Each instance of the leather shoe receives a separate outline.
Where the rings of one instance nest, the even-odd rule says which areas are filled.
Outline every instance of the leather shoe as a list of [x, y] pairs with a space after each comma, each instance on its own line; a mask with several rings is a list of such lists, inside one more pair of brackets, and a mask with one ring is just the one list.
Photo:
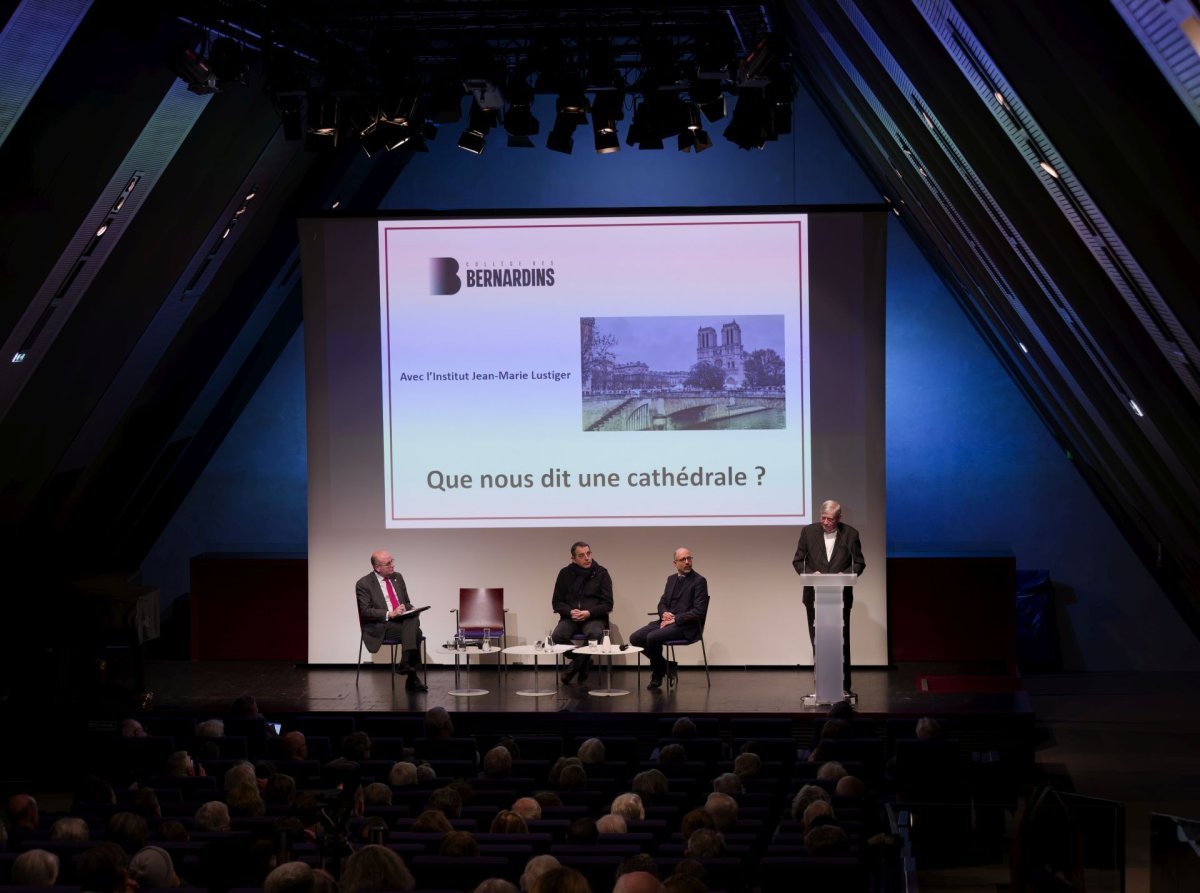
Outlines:
[[663, 678], [661, 674], [652, 674], [648, 684], [647, 684], [646, 688], [653, 691], [660, 690], [662, 686]]
[[414, 673], [408, 676], [405, 686], [406, 690], [410, 692], [421, 693], [428, 692], [428, 686], [423, 683], [417, 675]]

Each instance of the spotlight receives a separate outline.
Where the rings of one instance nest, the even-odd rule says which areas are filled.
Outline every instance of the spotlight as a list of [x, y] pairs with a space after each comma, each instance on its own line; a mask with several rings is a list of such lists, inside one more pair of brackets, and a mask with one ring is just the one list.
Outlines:
[[612, 154], [620, 151], [620, 140], [619, 135], [615, 130], [607, 131], [596, 130], [594, 133], [594, 142], [596, 154]]
[[767, 34], [740, 63], [738, 71], [738, 87], [765, 87], [770, 81], [769, 71], [777, 55], [771, 36]]
[[709, 78], [697, 77], [691, 83], [689, 90], [690, 99], [696, 104], [709, 122], [714, 123], [725, 117], [727, 113], [726, 99], [722, 89], [721, 81]]
[[611, 154], [620, 150], [620, 143], [616, 122], [623, 118], [623, 96], [617, 91], [598, 91], [592, 104], [592, 119], [595, 149], [598, 154]]
[[533, 148], [533, 142], [528, 138], [539, 133], [539, 123], [532, 113], [533, 92], [526, 78], [522, 75], [514, 73], [509, 79], [507, 92], [508, 106], [504, 116], [504, 125], [509, 136], [508, 143], [510, 147]]
[[481, 155], [486, 144], [486, 135], [493, 125], [495, 118], [495, 110], [486, 110], [481, 108], [477, 101], [472, 101], [468, 127], [462, 134], [458, 143], [458, 147], [474, 154]]
[[747, 88], [739, 90], [731, 121], [724, 133], [725, 137], [743, 149], [762, 149], [768, 137], [768, 129], [767, 125], [768, 111], [762, 90]]
[[209, 62], [205, 57], [208, 41], [206, 34], [199, 41], [197, 45], [180, 45], [171, 49], [167, 57], [167, 62], [170, 69], [186, 83], [189, 91], [200, 95], [204, 95], [218, 92], [218, 79]]
[[387, 148], [385, 136], [380, 127], [380, 115], [360, 131], [360, 144], [369, 159]]
[[565, 154], [571, 154], [573, 147], [573, 136], [574, 124], [568, 124], [561, 126], [557, 125], [552, 129], [547, 138], [546, 148]]
[[339, 98], [325, 94], [310, 93], [308, 97], [308, 127], [305, 137], [305, 149], [315, 151], [331, 151], [337, 148], [339, 136]]

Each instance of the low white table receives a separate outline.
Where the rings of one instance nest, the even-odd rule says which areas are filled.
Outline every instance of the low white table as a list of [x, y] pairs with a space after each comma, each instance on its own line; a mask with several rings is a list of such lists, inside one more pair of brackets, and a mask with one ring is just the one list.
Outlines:
[[572, 650], [573, 646], [566, 644], [554, 644], [550, 650], [535, 644], [509, 646], [503, 650], [505, 654], [510, 655], [533, 656], [534, 680], [534, 689], [521, 690], [515, 691], [516, 695], [531, 697], [542, 697], [556, 694], [557, 689], [540, 689], [538, 682], [538, 657], [551, 655], [554, 657], [556, 674], [555, 675], [557, 686], [557, 670], [559, 662], [559, 655]]
[[587, 645], [575, 647], [573, 651], [578, 654], [593, 656], [607, 657], [607, 687], [589, 690], [588, 695], [602, 697], [615, 697], [629, 694], [628, 690], [612, 688], [612, 657], [621, 655], [634, 656], [643, 650], [641, 646], [612, 644], [608, 646], [600, 645], [591, 646]]
[[471, 653], [482, 654], [499, 653], [495, 651], [485, 652], [478, 648], [471, 648], [460, 650], [442, 646], [435, 648], [435, 653], [454, 656], [455, 687], [447, 692], [450, 695], [462, 697], [471, 697], [485, 695], [490, 692], [486, 689], [468, 687], [464, 688], [460, 687], [460, 659]]

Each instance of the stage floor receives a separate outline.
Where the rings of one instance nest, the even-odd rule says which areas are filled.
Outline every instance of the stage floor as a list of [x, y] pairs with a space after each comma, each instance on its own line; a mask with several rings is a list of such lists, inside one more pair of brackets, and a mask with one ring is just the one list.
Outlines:
[[[255, 695], [263, 713], [350, 711], [423, 711], [438, 704], [452, 711], [551, 713], [562, 711], [599, 714], [610, 713], [818, 715], [828, 707], [806, 706], [803, 698], [815, 688], [811, 668], [771, 669], [713, 668], [709, 688], [703, 667], [681, 667], [678, 686], [672, 691], [648, 692], [649, 670], [643, 665], [640, 680], [634, 667], [613, 669], [613, 685], [630, 693], [615, 697], [592, 697], [587, 691], [605, 686], [604, 676], [594, 667], [586, 685], [561, 685], [551, 665], [539, 669], [538, 688], [556, 690], [551, 696], [527, 697], [516, 692], [534, 688], [534, 670], [523, 665], [499, 672], [494, 662], [464, 674], [460, 685], [487, 689], [487, 694], [469, 698], [448, 694], [455, 686], [453, 668], [431, 667], [428, 674], [429, 693], [406, 693], [402, 676], [393, 680], [386, 665], [364, 665], [357, 685], [354, 667], [316, 667], [280, 662], [180, 662], [148, 662], [145, 687], [154, 694], [150, 710], [159, 711], [207, 711], [224, 714], [236, 696], [248, 692]], [[860, 713], [882, 716], [972, 714], [1017, 715], [1033, 713], [1019, 680], [975, 673], [960, 665], [900, 664], [888, 669], [855, 669], [854, 683]]]

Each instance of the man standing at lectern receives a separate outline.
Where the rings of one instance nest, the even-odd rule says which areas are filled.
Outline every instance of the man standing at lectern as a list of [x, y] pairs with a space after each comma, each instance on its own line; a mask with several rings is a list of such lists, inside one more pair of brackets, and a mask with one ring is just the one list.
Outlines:
[[393, 558], [387, 551], [381, 550], [371, 554], [372, 572], [361, 578], [355, 586], [364, 643], [372, 654], [378, 652], [385, 638], [399, 639], [402, 656], [398, 671], [407, 674], [406, 689], [411, 692], [424, 692], [428, 689], [420, 680], [417, 671], [420, 664], [419, 644], [421, 635], [419, 616], [404, 616], [413, 609], [402, 575], [395, 571]]
[[[858, 530], [841, 522], [842, 506], [833, 499], [821, 503], [819, 521], [802, 529], [792, 565], [798, 574], [853, 573], [861, 576], [865, 566]], [[850, 614], [853, 602], [853, 587], [843, 587], [843, 690], [851, 693], [850, 628]], [[806, 611], [810, 642], [815, 646], [815, 627], [814, 588], [805, 586], [803, 590], [803, 601]]]

